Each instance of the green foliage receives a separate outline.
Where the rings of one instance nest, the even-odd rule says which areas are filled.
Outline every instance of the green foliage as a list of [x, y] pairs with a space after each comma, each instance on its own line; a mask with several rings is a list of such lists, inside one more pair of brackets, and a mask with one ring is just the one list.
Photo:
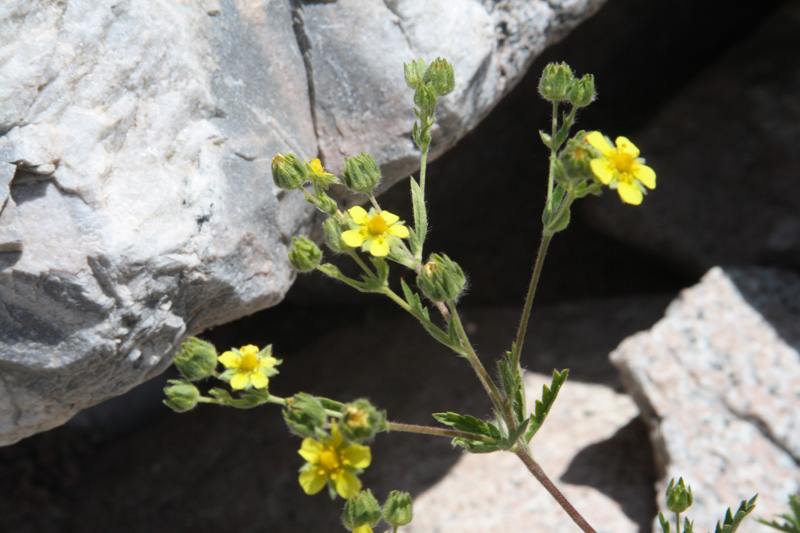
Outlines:
[[790, 508], [791, 513], [777, 515], [785, 521], [781, 524], [775, 520], [769, 521], [759, 518], [756, 520], [759, 522], [775, 529], [789, 533], [800, 533], [800, 495], [790, 495], [788, 504]]
[[543, 385], [542, 399], [536, 401], [534, 413], [531, 419], [530, 426], [525, 436], [526, 441], [530, 441], [543, 424], [556, 399], [561, 387], [568, 377], [569, 369], [566, 369], [559, 372], [554, 369], [552, 381], [550, 387]]
[[734, 516], [732, 513], [730, 508], [728, 508], [724, 521], [722, 523], [718, 522], [714, 533], [734, 533], [740, 525], [743, 519], [755, 509], [755, 502], [758, 496], [756, 494], [750, 501], [742, 500], [738, 509]]

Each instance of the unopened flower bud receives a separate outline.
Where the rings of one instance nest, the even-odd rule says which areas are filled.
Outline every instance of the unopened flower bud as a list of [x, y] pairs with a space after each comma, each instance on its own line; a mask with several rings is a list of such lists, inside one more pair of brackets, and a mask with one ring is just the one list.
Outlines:
[[382, 516], [380, 505], [369, 489], [358, 493], [350, 499], [346, 501], [342, 518], [344, 526], [351, 531], [363, 526], [371, 527], [376, 525]]
[[569, 181], [589, 180], [591, 183], [594, 175], [591, 169], [590, 161], [601, 155], [598, 150], [593, 147], [585, 140], [587, 134], [583, 131], [580, 131], [572, 138], [568, 140], [562, 149], [559, 154], [559, 160], [563, 169], [563, 178]]
[[432, 254], [426, 264], [422, 268], [417, 278], [417, 285], [425, 296], [434, 302], [444, 302], [457, 299], [466, 284], [466, 278], [460, 266], [445, 255]]
[[585, 74], [580, 80], [575, 81], [569, 91], [568, 98], [571, 104], [577, 107], [583, 107], [587, 106], [593, 102], [596, 96], [595, 84], [593, 75], [589, 74]]
[[314, 270], [321, 261], [322, 256], [322, 252], [317, 245], [304, 236], [293, 238], [293, 247], [289, 254], [289, 258], [294, 268], [300, 272], [305, 272]]
[[430, 112], [436, 107], [438, 100], [436, 91], [432, 84], [428, 83], [421, 83], [416, 88], [414, 99], [414, 103], [424, 112]]
[[440, 58], [436, 58], [430, 65], [426, 71], [423, 79], [423, 83], [428, 83], [432, 84], [438, 96], [443, 96], [453, 91], [455, 84], [453, 67], [446, 59]]
[[306, 200], [316, 206], [318, 210], [330, 216], [335, 215], [338, 211], [338, 205], [336, 201], [324, 192], [320, 191], [311, 198], [306, 198]]
[[547, 100], [556, 102], [566, 100], [569, 92], [575, 80], [574, 76], [570, 68], [567, 64], [563, 63], [551, 63], [546, 66], [541, 77], [538, 88], [541, 96]]
[[163, 389], [167, 399], [162, 402], [170, 408], [177, 412], [185, 412], [194, 408], [199, 401], [200, 393], [196, 386], [188, 381], [180, 380], [169, 380], [168, 383], [171, 384]]
[[669, 486], [666, 491], [667, 503], [667, 508], [671, 511], [677, 513], [681, 513], [685, 511], [693, 504], [693, 499], [691, 487], [686, 487], [682, 478], [680, 478], [678, 483], [674, 486], [674, 479], [671, 479]]
[[371, 440], [377, 432], [385, 429], [386, 421], [386, 416], [385, 412], [377, 410], [367, 399], [359, 399], [354, 402], [347, 404], [344, 411], [342, 421], [339, 425], [339, 428], [344, 437], [351, 442], [362, 442]]
[[306, 393], [298, 393], [287, 400], [283, 413], [284, 419], [290, 431], [296, 435], [303, 437], [317, 438], [319, 430], [321, 430], [327, 419], [327, 415], [324, 408], [318, 398]]
[[214, 346], [197, 338], [191, 337], [188, 342], [181, 344], [181, 351], [176, 354], [174, 362], [176, 366], [184, 377], [189, 380], [193, 381], [202, 379], [212, 375], [217, 364], [217, 352]]
[[326, 243], [329, 248], [335, 252], [339, 252], [344, 253], [349, 252], [352, 248], [346, 245], [341, 239], [341, 235], [346, 229], [338, 219], [334, 217], [329, 217], [322, 225]]
[[277, 154], [272, 161], [272, 174], [275, 185], [281, 189], [290, 190], [301, 187], [308, 179], [309, 175], [307, 164], [301, 161], [294, 154], [288, 153], [286, 154]]
[[356, 192], [367, 193], [372, 191], [379, 181], [381, 177], [380, 169], [374, 159], [369, 155], [362, 152], [360, 156], [345, 159], [342, 177], [346, 187], [351, 190]]
[[421, 83], [428, 66], [424, 60], [420, 58], [413, 61], [409, 64], [404, 63], [404, 68], [405, 80], [409, 88], [414, 89]]
[[405, 492], [401, 492], [394, 490], [389, 495], [383, 508], [383, 516], [388, 523], [393, 526], [398, 527], [406, 525], [412, 521], [413, 515], [412, 499], [409, 493]]

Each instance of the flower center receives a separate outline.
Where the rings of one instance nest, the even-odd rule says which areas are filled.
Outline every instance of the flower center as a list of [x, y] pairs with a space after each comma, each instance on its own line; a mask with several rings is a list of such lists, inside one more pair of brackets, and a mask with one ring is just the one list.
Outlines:
[[615, 167], [621, 172], [630, 172], [632, 169], [634, 161], [634, 157], [630, 154], [624, 152], [616, 151], [612, 157]]
[[257, 355], [252, 353], [243, 353], [239, 366], [240, 370], [246, 372], [252, 372], [257, 368], [259, 363]]
[[369, 219], [368, 226], [369, 230], [371, 234], [376, 235], [380, 235], [386, 232], [388, 225], [381, 215], [377, 215]]
[[322, 468], [329, 472], [334, 472], [339, 469], [340, 463], [338, 454], [335, 450], [327, 449], [320, 453], [319, 459], [319, 463]]

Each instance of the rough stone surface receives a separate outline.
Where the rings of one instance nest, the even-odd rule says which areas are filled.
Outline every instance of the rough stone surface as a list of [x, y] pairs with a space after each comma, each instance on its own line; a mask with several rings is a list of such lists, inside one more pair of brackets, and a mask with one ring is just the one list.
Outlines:
[[651, 329], [626, 339], [611, 356], [648, 423], [661, 477], [656, 489], [662, 493], [670, 477], [681, 477], [693, 487], [695, 502], [690, 513], [702, 529], [711, 529], [716, 520], [722, 519], [726, 508], [759, 493], [758, 515], [767, 517], [783, 511], [787, 495], [800, 491], [800, 286], [800, 276], [793, 272], [774, 269], [723, 270], [715, 267], [697, 285], [684, 291], [669, 307], [664, 318]]
[[440, 152], [473, 127], [517, 80], [537, 53], [599, 7], [603, 0], [559, 2], [534, 1], [384, 2], [254, 2], [245, 0], [174, 2], [152, 0], [56, 2], [13, 0], [0, 6], [0, 373], [0, 445], [62, 423], [80, 409], [120, 393], [163, 370], [182, 337], [278, 303], [294, 278], [284, 254], [291, 235], [307, 230], [314, 214], [298, 195], [276, 193], [269, 180], [269, 163], [274, 152], [291, 150], [306, 158], [321, 156], [330, 170], [338, 171], [344, 154], [365, 150], [374, 154], [385, 170], [387, 184], [412, 172], [416, 155], [408, 137], [411, 123], [410, 92], [402, 83], [400, 63], [417, 56], [450, 55], [460, 86], [440, 111], [441, 125], [434, 135]]
[[[700, 275], [715, 265], [777, 265], [800, 269], [800, 181], [797, 177], [800, 166], [800, 98], [800, 4], [788, 1], [765, 20], [751, 36], [726, 51], [715, 64], [701, 72], [693, 82], [676, 93], [641, 132], [611, 131], [609, 135], [629, 135], [642, 149], [642, 155], [658, 174], [658, 188], [646, 198], [646, 210], [618, 210], [612, 194], [602, 201], [581, 203], [592, 225], [625, 242], [648, 250]], [[647, 98], [646, 92], [632, 97]]]

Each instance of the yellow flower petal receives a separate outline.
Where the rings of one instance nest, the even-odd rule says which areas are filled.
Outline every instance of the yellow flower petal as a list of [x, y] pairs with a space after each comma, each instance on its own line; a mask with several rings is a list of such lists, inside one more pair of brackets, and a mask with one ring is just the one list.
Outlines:
[[595, 148], [599, 150], [604, 155], [608, 155], [614, 149], [611, 145], [601, 133], [597, 131], [594, 131], [587, 134], [586, 141]]
[[353, 220], [358, 224], [367, 224], [369, 219], [368, 214], [361, 206], [355, 206], [347, 210]]
[[382, 237], [374, 237], [371, 241], [369, 250], [372, 255], [378, 257], [383, 257], [387, 256], [390, 250], [390, 247], [386, 239]]
[[360, 480], [355, 475], [348, 471], [343, 470], [335, 481], [336, 488], [337, 492], [342, 498], [349, 499], [358, 494], [362, 486]]
[[592, 159], [590, 162], [590, 166], [592, 171], [600, 180], [604, 185], [608, 185], [616, 175], [616, 169], [608, 159]]
[[321, 491], [327, 482], [327, 477], [323, 475], [318, 474], [317, 469], [311, 468], [300, 473], [299, 478], [299, 482], [305, 493], [309, 495], [313, 495]]
[[373, 533], [373, 529], [368, 525], [364, 524], [356, 528], [351, 532], [353, 533]]
[[390, 235], [395, 236], [401, 238], [408, 238], [409, 234], [409, 231], [407, 227], [403, 225], [396, 224], [390, 227], [387, 232]]
[[346, 245], [354, 248], [358, 247], [362, 245], [365, 239], [365, 237], [360, 230], [349, 230], [341, 233], [342, 240]]
[[241, 361], [241, 356], [231, 351], [226, 351], [220, 355], [217, 359], [227, 368], [238, 368]]
[[269, 380], [265, 375], [259, 372], [254, 372], [250, 374], [250, 380], [254, 388], [258, 389], [262, 389], [267, 387]]
[[234, 375], [230, 382], [231, 389], [238, 390], [243, 389], [249, 385], [250, 379], [247, 373], [240, 372]]
[[391, 225], [399, 221], [399, 216], [384, 210], [379, 213], [379, 216], [381, 216], [387, 224], [387, 225]]
[[276, 358], [269, 356], [271, 357], [267, 357], [261, 358], [259, 363], [260, 367], [260, 368], [265, 369], [274, 367], [277, 362]]
[[333, 447], [337, 449], [341, 446], [343, 442], [343, 438], [337, 424], [332, 422], [331, 433], [331, 437], [332, 437], [330, 442]]
[[650, 189], [654, 189], [656, 185], [656, 175], [653, 169], [643, 164], [635, 163], [632, 170], [632, 173], [637, 180]]
[[639, 156], [640, 150], [627, 138], [622, 136], [616, 137], [615, 143], [619, 151], [632, 155], [635, 158]]
[[318, 461], [319, 455], [322, 449], [322, 445], [312, 438], [308, 437], [302, 441], [301, 447], [298, 451], [298, 454], [309, 463], [315, 463]]
[[253, 354], [251, 355], [256, 356], [258, 355], [260, 351], [257, 346], [251, 344], [249, 345], [243, 346], [240, 348], [240, 352], [242, 356], [248, 355], [249, 354]]
[[638, 185], [632, 182], [620, 181], [618, 185], [618, 192], [623, 202], [634, 205], [638, 205], [642, 203], [643, 195]]
[[369, 447], [362, 445], [354, 444], [349, 446], [342, 451], [342, 456], [348, 465], [359, 469], [367, 468], [371, 463], [371, 451]]

